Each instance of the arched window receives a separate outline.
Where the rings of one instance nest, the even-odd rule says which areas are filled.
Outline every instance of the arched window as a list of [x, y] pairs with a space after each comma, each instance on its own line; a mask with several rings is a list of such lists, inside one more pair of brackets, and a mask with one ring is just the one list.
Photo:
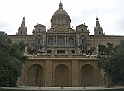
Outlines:
[[64, 40], [61, 36], [58, 40], [58, 45], [64, 45]]
[[53, 45], [53, 38], [49, 38], [48, 41], [48, 45]]
[[82, 32], [84, 32], [83, 28], [82, 27]]
[[38, 31], [39, 33], [40, 31], [40, 27]]
[[69, 45], [74, 45], [74, 41], [73, 38], [69, 38]]

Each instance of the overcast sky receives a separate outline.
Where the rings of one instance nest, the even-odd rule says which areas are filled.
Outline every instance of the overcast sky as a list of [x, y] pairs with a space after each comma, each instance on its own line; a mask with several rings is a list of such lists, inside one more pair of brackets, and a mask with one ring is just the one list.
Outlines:
[[[124, 35], [124, 0], [61, 0], [62, 4], [63, 4], [63, 8], [69, 15], [71, 19], [71, 26], [75, 29], [77, 25], [83, 24], [87, 25], [90, 32], [90, 36], [94, 34], [94, 27], [96, 24], [96, 16], [98, 16], [100, 23], [101, 26], [106, 35]], [[16, 33], [21, 25], [22, 20], [23, 16], [25, 16], [27, 29], [28, 29], [28, 34], [32, 34], [32, 31], [37, 23], [40, 24], [44, 25], [48, 29], [51, 24], [50, 21], [51, 18], [54, 13], [59, 7], [60, 0], [0, 0], [0, 31], [4, 31], [8, 34], [11, 35], [16, 34]]]

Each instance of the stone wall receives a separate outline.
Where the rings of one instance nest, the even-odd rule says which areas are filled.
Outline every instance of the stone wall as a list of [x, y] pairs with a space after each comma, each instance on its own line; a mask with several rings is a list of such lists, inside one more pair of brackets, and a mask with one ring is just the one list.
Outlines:
[[98, 86], [98, 84], [104, 85], [103, 82], [103, 80], [101, 80], [102, 76], [100, 72], [100, 70], [97, 65], [97, 59], [95, 58], [29, 58], [24, 65], [24, 67], [22, 73], [23, 74], [19, 79], [17, 85], [18, 83], [18, 86], [22, 85], [22, 83], [26, 85], [27, 86], [39, 86], [50, 87], [55, 86], [59, 87], [64, 86], [68, 87], [91, 86]]

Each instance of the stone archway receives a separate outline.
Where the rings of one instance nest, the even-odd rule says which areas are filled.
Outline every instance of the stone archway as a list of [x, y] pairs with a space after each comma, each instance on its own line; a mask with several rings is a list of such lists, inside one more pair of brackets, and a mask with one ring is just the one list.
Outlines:
[[93, 66], [89, 64], [85, 64], [87, 65], [82, 66], [81, 71], [81, 86], [85, 86], [83, 87], [88, 86], [94, 86], [95, 85], [94, 81], [95, 77], [95, 70]]
[[69, 86], [69, 69], [66, 65], [62, 64], [58, 65], [55, 69], [54, 78], [54, 86], [59, 87], [65, 87]]
[[38, 64], [33, 64], [35, 65], [30, 66], [28, 76], [29, 81], [27, 82], [29, 82], [28, 85], [31, 86], [43, 86], [43, 67]]

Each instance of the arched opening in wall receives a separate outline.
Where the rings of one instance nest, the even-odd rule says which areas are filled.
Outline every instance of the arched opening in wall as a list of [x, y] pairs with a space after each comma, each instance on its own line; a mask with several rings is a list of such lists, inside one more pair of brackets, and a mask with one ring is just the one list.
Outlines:
[[28, 82], [29, 82], [28, 85], [31, 86], [43, 86], [43, 67], [38, 64], [36, 64], [32, 65], [29, 69], [28, 78], [29, 79]]
[[74, 45], [74, 41], [73, 38], [69, 38], [69, 45]]
[[54, 78], [54, 86], [57, 87], [65, 87], [69, 86], [69, 69], [66, 65], [62, 64], [58, 65], [55, 69]]
[[64, 45], [64, 38], [60, 37], [58, 40], [58, 45]]
[[95, 70], [93, 66], [89, 64], [85, 64], [87, 65], [82, 66], [81, 71], [81, 86], [85, 87], [86, 86], [94, 86], [95, 85], [94, 81], [95, 77]]
[[49, 38], [48, 41], [48, 45], [53, 45], [53, 38]]

